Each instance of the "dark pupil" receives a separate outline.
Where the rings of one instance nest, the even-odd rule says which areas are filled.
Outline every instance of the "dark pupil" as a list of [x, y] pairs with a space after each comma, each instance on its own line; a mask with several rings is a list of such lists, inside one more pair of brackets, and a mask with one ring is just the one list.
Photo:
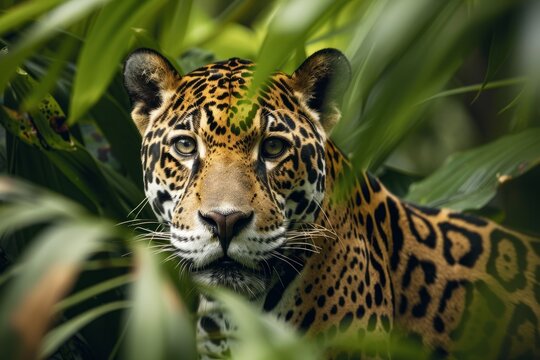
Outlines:
[[270, 155], [274, 155], [280, 152], [282, 147], [281, 141], [272, 139], [267, 141], [266, 150]]

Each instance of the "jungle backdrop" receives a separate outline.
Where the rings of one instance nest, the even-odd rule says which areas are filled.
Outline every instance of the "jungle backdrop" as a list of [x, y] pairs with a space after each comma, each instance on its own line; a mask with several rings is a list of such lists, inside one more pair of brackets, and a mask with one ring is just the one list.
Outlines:
[[[151, 236], [159, 225], [144, 200], [139, 153], [141, 138], [130, 119], [130, 104], [122, 83], [122, 62], [130, 51], [140, 47], [154, 48], [164, 54], [181, 74], [216, 60], [239, 56], [258, 62], [255, 81], [261, 83], [276, 68], [291, 73], [311, 52], [331, 46], [343, 51], [353, 64], [353, 79], [342, 105], [343, 117], [331, 136], [349, 156], [356, 172], [366, 168], [380, 177], [387, 187], [408, 201], [430, 206], [448, 207], [485, 216], [526, 233], [540, 234], [540, 106], [540, 2], [532, 0], [291, 0], [259, 1], [177, 0], [0, 0], [0, 171], [0, 233], [0, 348], [4, 358], [127, 358], [139, 359], [194, 358], [195, 340], [191, 311], [197, 299], [188, 278], [178, 274], [177, 264]], [[303, 338], [253, 309], [248, 303], [226, 292], [215, 292], [240, 325], [237, 359], [292, 359], [321, 358], [325, 348], [370, 347], [340, 338], [329, 345]], [[397, 342], [392, 349], [396, 358], [416, 358], [429, 355], [413, 342]], [[466, 354], [486, 358], [485, 348], [475, 346], [473, 333]]]

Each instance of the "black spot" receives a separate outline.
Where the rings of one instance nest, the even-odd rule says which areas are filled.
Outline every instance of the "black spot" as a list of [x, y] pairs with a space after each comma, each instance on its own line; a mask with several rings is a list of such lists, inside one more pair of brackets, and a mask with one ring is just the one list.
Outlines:
[[331, 297], [334, 295], [334, 289], [333, 287], [329, 287], [327, 290], [327, 294], [330, 298]]
[[317, 302], [318, 306], [322, 308], [325, 305], [326, 299], [324, 295], [320, 295], [317, 300]]
[[402, 278], [402, 287], [407, 288], [410, 284], [412, 272], [419, 266], [424, 274], [424, 280], [427, 284], [431, 284], [434, 282], [436, 275], [436, 267], [434, 263], [428, 260], [420, 260], [412, 254], [407, 263], [405, 271]]
[[[407, 216], [409, 228], [411, 232], [417, 240], [419, 242], [431, 248], [435, 248], [436, 244], [436, 235], [433, 227], [430, 220], [426, 219], [425, 217], [415, 213], [407, 206], [404, 206], [405, 212]], [[415, 219], [422, 222], [428, 231], [427, 236], [422, 236], [416, 227]]]
[[369, 292], [366, 296], [365, 300], [366, 304], [367, 307], [370, 308], [372, 307], [372, 297], [370, 293]]
[[353, 318], [353, 313], [351, 312], [347, 312], [340, 321], [339, 326], [340, 333], [341, 332], [345, 332], [350, 326], [352, 322]]
[[401, 294], [400, 302], [399, 307], [399, 312], [400, 314], [404, 314], [406, 312], [408, 303], [407, 298], [405, 295], [406, 294]]
[[[375, 210], [374, 214], [377, 227], [379, 233], [385, 247], [388, 248], [388, 239], [386, 234], [384, 225], [386, 218], [386, 210], [385, 203], [381, 203]], [[376, 238], [372, 243], [375, 251], [379, 257], [382, 257], [382, 252], [377, 240]]]
[[383, 298], [382, 293], [381, 286], [378, 284], [376, 284], [374, 288], [375, 292], [374, 298], [375, 300], [375, 304], [379, 307], [382, 303]]
[[408, 203], [406, 203], [406, 205], [415, 209], [427, 215], [431, 215], [434, 216], [439, 214], [441, 209], [426, 207], [414, 204]]
[[365, 307], [363, 305], [359, 305], [356, 311], [356, 317], [360, 319], [361, 318], [364, 316], [365, 312]]
[[284, 113], [283, 118], [289, 127], [293, 130], [296, 128], [296, 125], [293, 119], [291, 119], [286, 113], [285, 115]]
[[290, 284], [296, 277], [298, 274], [298, 272], [292, 269], [286, 268], [280, 275], [280, 279], [268, 292], [265, 299], [263, 307], [264, 311], [268, 312], [275, 308], [281, 299], [283, 294]]
[[285, 320], [285, 321], [289, 321], [292, 317], [294, 313], [292, 310], [290, 310], [286, 313]]
[[450, 219], [451, 218], [460, 220], [475, 226], [482, 227], [487, 226], [488, 222], [482, 218], [476, 217], [461, 213], [457, 213], [453, 212], [448, 215]]
[[305, 315], [299, 327], [301, 330], [306, 331], [309, 329], [313, 322], [315, 318], [316, 312], [314, 308], [311, 308]]
[[286, 107], [291, 111], [295, 111], [294, 105], [292, 104], [287, 95], [286, 95], [282, 93], [280, 95], [282, 101], [285, 106]]
[[172, 199], [170, 193], [166, 191], [158, 191], [157, 193], [157, 197], [159, 201], [163, 204], [164, 202], [171, 201]]
[[380, 191], [381, 189], [380, 183], [379, 182], [375, 177], [368, 173], [367, 172], [367, 177], [370, 185], [373, 191], [374, 192], [376, 193]]
[[445, 329], [445, 326], [443, 321], [438, 315], [434, 317], [433, 324], [434, 329], [439, 333], [443, 333]]
[[[467, 267], [473, 267], [483, 251], [483, 248], [481, 236], [477, 233], [447, 222], [444, 222], [438, 225], [442, 232], [444, 241], [443, 252], [444, 257], [450, 265], [454, 265], [456, 262]], [[449, 232], [456, 232], [461, 234], [469, 242], [470, 250], [459, 259], [455, 259], [451, 253], [451, 249], [453, 245], [452, 240], [448, 237]]]
[[367, 330], [369, 331], [373, 331], [375, 329], [377, 322], [377, 316], [374, 312], [373, 314], [371, 314], [368, 320]]
[[[496, 229], [490, 234], [491, 246], [491, 252], [487, 264], [487, 270], [492, 276], [496, 278], [507, 291], [512, 292], [518, 289], [523, 289], [526, 285], [525, 272], [527, 265], [526, 253], [527, 249], [519, 239], [511, 234], [498, 229]], [[504, 255], [500, 253], [499, 245], [504, 240], [509, 241], [514, 249], [516, 256], [515, 260], [517, 267], [515, 270], [515, 276], [511, 279], [506, 280], [499, 274], [499, 270], [497, 268], [496, 261], [498, 257]]]
[[362, 193], [364, 200], [365, 198], [366, 203], [369, 203], [371, 198], [371, 193], [367, 183], [365, 179], [364, 178], [361, 182], [360, 186]]
[[386, 332], [389, 332], [391, 327], [390, 322], [390, 320], [388, 316], [386, 315], [381, 315], [380, 318], [383, 328]]
[[394, 200], [389, 197], [387, 200], [390, 221], [390, 225], [392, 236], [392, 251], [390, 259], [391, 270], [396, 270], [399, 263], [399, 258], [403, 245], [403, 233], [399, 223], [400, 218], [399, 211], [396, 204]]
[[420, 318], [421, 317], [425, 316], [426, 312], [427, 312], [427, 308], [431, 300], [431, 297], [429, 293], [426, 288], [427, 287], [422, 286], [419, 292], [420, 299], [419, 303], [413, 306], [412, 311], [413, 316]]
[[204, 331], [210, 335], [209, 337], [212, 343], [216, 344], [220, 344], [222, 342], [219, 338], [220, 331], [219, 326], [213, 319], [207, 316], [203, 316], [200, 320], [200, 324]]

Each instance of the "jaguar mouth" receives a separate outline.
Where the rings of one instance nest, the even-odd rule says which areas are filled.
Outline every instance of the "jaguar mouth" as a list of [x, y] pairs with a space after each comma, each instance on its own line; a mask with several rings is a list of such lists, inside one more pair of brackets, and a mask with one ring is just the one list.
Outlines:
[[192, 276], [195, 281], [207, 286], [221, 286], [232, 290], [237, 293], [244, 295], [251, 299], [258, 298], [267, 288], [270, 281], [270, 277], [268, 271], [262, 270], [256, 270], [248, 267], [240, 263], [229, 257], [224, 256], [196, 269], [192, 269]]
[[223, 256], [203, 266], [193, 270], [194, 273], [207, 271], [211, 270], [216, 271], [220, 271], [224, 272], [231, 271], [249, 271], [253, 272], [254, 270], [249, 268], [235, 260], [227, 256]]

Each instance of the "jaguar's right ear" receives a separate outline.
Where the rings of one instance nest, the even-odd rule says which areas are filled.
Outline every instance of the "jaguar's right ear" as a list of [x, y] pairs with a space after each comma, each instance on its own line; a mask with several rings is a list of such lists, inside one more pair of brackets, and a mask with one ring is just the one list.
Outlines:
[[180, 77], [174, 68], [165, 57], [153, 50], [147, 49], [138, 49], [129, 55], [124, 64], [124, 83], [131, 100], [133, 106], [131, 116], [141, 134], [143, 134], [149, 124], [150, 112], [160, 106], [163, 100], [164, 93], [169, 90], [174, 90]]

